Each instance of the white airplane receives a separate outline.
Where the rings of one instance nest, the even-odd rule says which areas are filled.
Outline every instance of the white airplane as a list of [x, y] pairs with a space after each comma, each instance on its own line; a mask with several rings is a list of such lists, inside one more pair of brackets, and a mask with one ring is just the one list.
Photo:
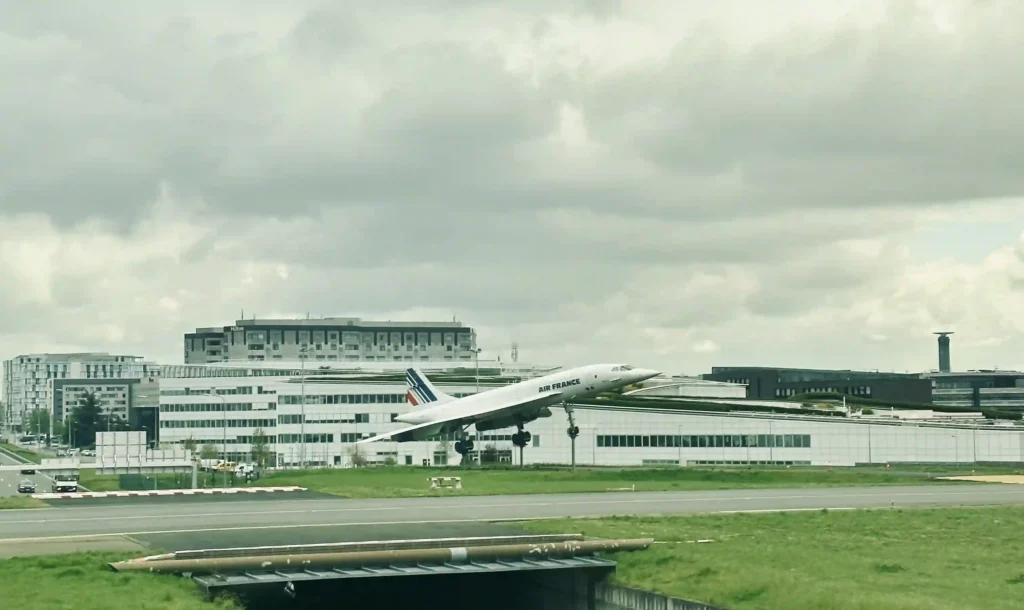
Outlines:
[[472, 441], [465, 440], [465, 432], [471, 424], [480, 432], [517, 426], [518, 431], [512, 439], [516, 446], [524, 446], [531, 441], [531, 435], [523, 430], [525, 424], [538, 418], [551, 416], [550, 407], [558, 405], [565, 409], [569, 419], [571, 435], [578, 433], [572, 414], [571, 401], [594, 396], [600, 393], [634, 384], [659, 375], [659, 371], [637, 368], [622, 364], [597, 364], [562, 371], [458, 399], [439, 390], [415, 368], [407, 369], [407, 397], [411, 405], [424, 407], [396, 417], [396, 421], [413, 425], [357, 441], [357, 444], [386, 440], [401, 442], [423, 440], [443, 434], [455, 432], [460, 439], [455, 444], [456, 451], [464, 455], [473, 449]]

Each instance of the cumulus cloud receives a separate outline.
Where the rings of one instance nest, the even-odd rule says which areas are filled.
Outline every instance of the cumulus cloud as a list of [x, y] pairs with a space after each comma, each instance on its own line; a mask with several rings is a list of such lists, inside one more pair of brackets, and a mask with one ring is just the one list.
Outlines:
[[0, 357], [41, 350], [90, 349], [140, 353], [161, 361], [180, 362], [182, 332], [248, 315], [356, 315], [400, 319], [456, 317], [479, 328], [481, 345], [493, 355], [519, 342], [522, 359], [555, 363], [620, 360], [696, 374], [717, 363], [922, 369], [935, 365], [932, 331], [953, 329], [955, 366], [1024, 366], [1013, 347], [1024, 334], [1019, 312], [1024, 304], [1024, 148], [1021, 3], [956, 1], [883, 4], [798, 0], [765, 8], [741, 2], [441, 2], [422, 7], [387, 1], [341, 9], [311, 1], [282, 3], [222, 1], [166, 5], [112, 5], [88, 10], [65, 2], [6, 3], [0, 7], [0, 280]]

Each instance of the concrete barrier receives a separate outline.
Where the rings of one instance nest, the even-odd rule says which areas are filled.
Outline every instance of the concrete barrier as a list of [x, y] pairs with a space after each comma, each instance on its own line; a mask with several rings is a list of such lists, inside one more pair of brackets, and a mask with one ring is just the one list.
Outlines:
[[727, 610], [720, 607], [659, 594], [647, 591], [617, 585], [602, 581], [595, 584], [595, 597], [598, 610]]
[[430, 477], [431, 489], [450, 487], [457, 489], [462, 489], [461, 477]]

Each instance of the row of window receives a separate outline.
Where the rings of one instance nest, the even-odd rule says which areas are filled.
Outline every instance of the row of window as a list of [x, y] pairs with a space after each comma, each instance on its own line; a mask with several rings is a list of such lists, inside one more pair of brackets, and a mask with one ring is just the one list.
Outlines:
[[776, 388], [775, 393], [775, 397], [788, 397], [806, 393], [839, 393], [854, 396], [858, 396], [867, 397], [871, 396], [871, 386], [802, 386], [797, 388]]
[[[254, 388], [251, 386], [239, 386], [230, 388], [202, 389], [185, 388], [165, 389], [160, 390], [160, 396], [208, 396], [212, 394], [221, 395], [250, 395], [254, 393]], [[264, 392], [261, 386], [258, 389], [260, 394], [272, 392]]]
[[[333, 443], [335, 435], [332, 433], [311, 433], [305, 435], [305, 443]], [[301, 443], [304, 435], [298, 434], [278, 434], [279, 442], [283, 444], [294, 443]], [[354, 442], [359, 439], [359, 434], [341, 434], [341, 442]], [[349, 438], [352, 440], [345, 440]]]
[[218, 419], [214, 420], [160, 420], [160, 428], [224, 428], [226, 423], [228, 428], [243, 427], [261, 427], [265, 428], [270, 427], [276, 427], [277, 423], [275, 419]]
[[597, 435], [597, 447], [658, 447], [701, 448], [811, 448], [811, 435], [785, 435], [623, 435]]
[[244, 411], [262, 410], [276, 410], [277, 406], [275, 403], [269, 403], [265, 409], [254, 409], [253, 403], [218, 403], [178, 404], [164, 404], [160, 405], [160, 413], [202, 412]]
[[[325, 418], [314, 415], [308, 415], [304, 417], [302, 414], [283, 414], [278, 416], [278, 424], [300, 424], [304, 422], [311, 424], [329, 424], [352, 423], [370, 423], [370, 414], [366, 413], [357, 413], [355, 414], [345, 414], [341, 417], [337, 418]], [[395, 417], [399, 414], [391, 414], [391, 421], [395, 421]]]
[[[323, 404], [398, 404], [406, 402], [406, 394], [350, 394], [328, 395], [316, 395], [306, 394], [304, 403], [308, 405]], [[298, 405], [302, 404], [303, 395], [282, 395], [279, 399], [280, 404]]]
[[[471, 349], [472, 335], [464, 332], [454, 333], [400, 332], [360, 332], [286, 330], [250, 331], [232, 330], [228, 338], [231, 345], [246, 343], [278, 343], [291, 344], [328, 343], [370, 346], [380, 344], [404, 345], [413, 344], [424, 346], [457, 344], [465, 349]], [[190, 339], [191, 349], [196, 350], [203, 348], [204, 342], [209, 345], [222, 345], [221, 338], [194, 337]]]

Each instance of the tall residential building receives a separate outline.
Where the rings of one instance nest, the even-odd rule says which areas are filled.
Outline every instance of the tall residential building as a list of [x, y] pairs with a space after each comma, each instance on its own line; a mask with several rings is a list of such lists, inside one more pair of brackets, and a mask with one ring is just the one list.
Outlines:
[[472, 361], [476, 347], [476, 331], [458, 322], [414, 322], [368, 321], [357, 318], [334, 317], [317, 319], [259, 319], [237, 320], [233, 326], [202, 328], [184, 335], [184, 363], [197, 364], [236, 361], [308, 360], [327, 361]]
[[[63, 397], [58, 395], [64, 387], [101, 386], [106, 393], [106, 385], [124, 387], [127, 382], [159, 377], [159, 366], [145, 361], [140, 356], [116, 355], [105, 353], [67, 353], [63, 354], [31, 354], [17, 356], [3, 362], [3, 402], [5, 406], [4, 419], [6, 424], [21, 429], [27, 424], [31, 411], [44, 410], [60, 420], [65, 418]], [[106, 410], [126, 413], [130, 403], [127, 391], [110, 389], [112, 399], [106, 403], [101, 402]], [[121, 380], [117, 384], [103, 384], [102, 380]], [[123, 405], [116, 402], [120, 400], [126, 401]]]

